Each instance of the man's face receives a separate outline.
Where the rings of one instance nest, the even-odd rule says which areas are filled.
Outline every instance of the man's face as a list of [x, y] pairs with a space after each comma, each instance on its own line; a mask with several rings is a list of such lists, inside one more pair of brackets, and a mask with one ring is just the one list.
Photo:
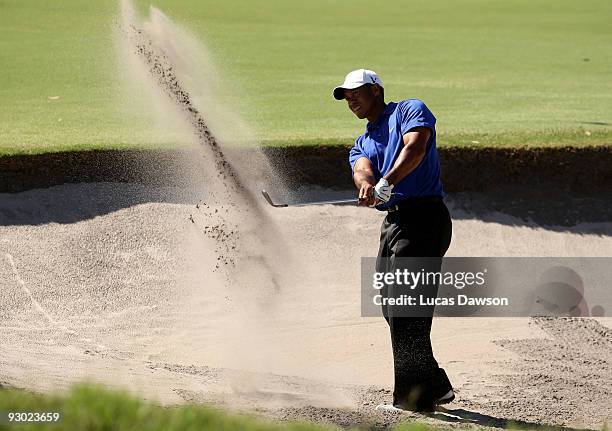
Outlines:
[[377, 86], [371, 85], [364, 85], [352, 90], [345, 89], [344, 92], [345, 98], [348, 104], [349, 109], [360, 119], [366, 118], [376, 101], [377, 94]]

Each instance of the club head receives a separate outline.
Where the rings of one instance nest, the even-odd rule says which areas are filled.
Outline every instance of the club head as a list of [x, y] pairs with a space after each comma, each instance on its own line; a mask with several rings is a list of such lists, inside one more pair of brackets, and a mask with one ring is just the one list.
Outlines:
[[271, 206], [276, 207], [286, 207], [289, 205], [285, 204], [277, 204], [273, 203], [273, 202], [267, 191], [263, 190], [262, 189], [262, 194], [265, 199]]

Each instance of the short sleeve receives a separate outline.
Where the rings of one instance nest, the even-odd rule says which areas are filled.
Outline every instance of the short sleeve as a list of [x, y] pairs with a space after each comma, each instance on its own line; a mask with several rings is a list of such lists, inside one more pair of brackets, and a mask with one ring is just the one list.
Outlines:
[[362, 157], [367, 157], [362, 145], [362, 135], [355, 140], [355, 144], [351, 149], [349, 153], [349, 162], [352, 171], [354, 171], [354, 167], [357, 160]]
[[432, 113], [423, 102], [417, 99], [411, 99], [400, 102], [398, 108], [399, 106], [401, 117], [401, 131], [402, 135], [416, 127], [427, 127], [434, 131], [436, 120]]

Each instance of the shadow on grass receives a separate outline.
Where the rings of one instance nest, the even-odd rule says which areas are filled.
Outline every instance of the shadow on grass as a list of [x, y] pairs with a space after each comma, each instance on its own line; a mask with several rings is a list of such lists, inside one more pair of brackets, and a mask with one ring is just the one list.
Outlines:
[[612, 123], [599, 121], [582, 121], [581, 124], [597, 125], [604, 126], [611, 126], [612, 124]]

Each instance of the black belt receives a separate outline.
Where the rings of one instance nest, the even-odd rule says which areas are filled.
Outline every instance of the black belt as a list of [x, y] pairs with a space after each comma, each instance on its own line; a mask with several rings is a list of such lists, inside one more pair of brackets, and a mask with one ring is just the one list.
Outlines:
[[433, 203], [442, 202], [443, 198], [440, 196], [420, 196], [418, 197], [410, 197], [403, 200], [393, 205], [386, 209], [389, 213], [398, 211], [404, 208], [408, 208], [419, 204], [426, 203]]

